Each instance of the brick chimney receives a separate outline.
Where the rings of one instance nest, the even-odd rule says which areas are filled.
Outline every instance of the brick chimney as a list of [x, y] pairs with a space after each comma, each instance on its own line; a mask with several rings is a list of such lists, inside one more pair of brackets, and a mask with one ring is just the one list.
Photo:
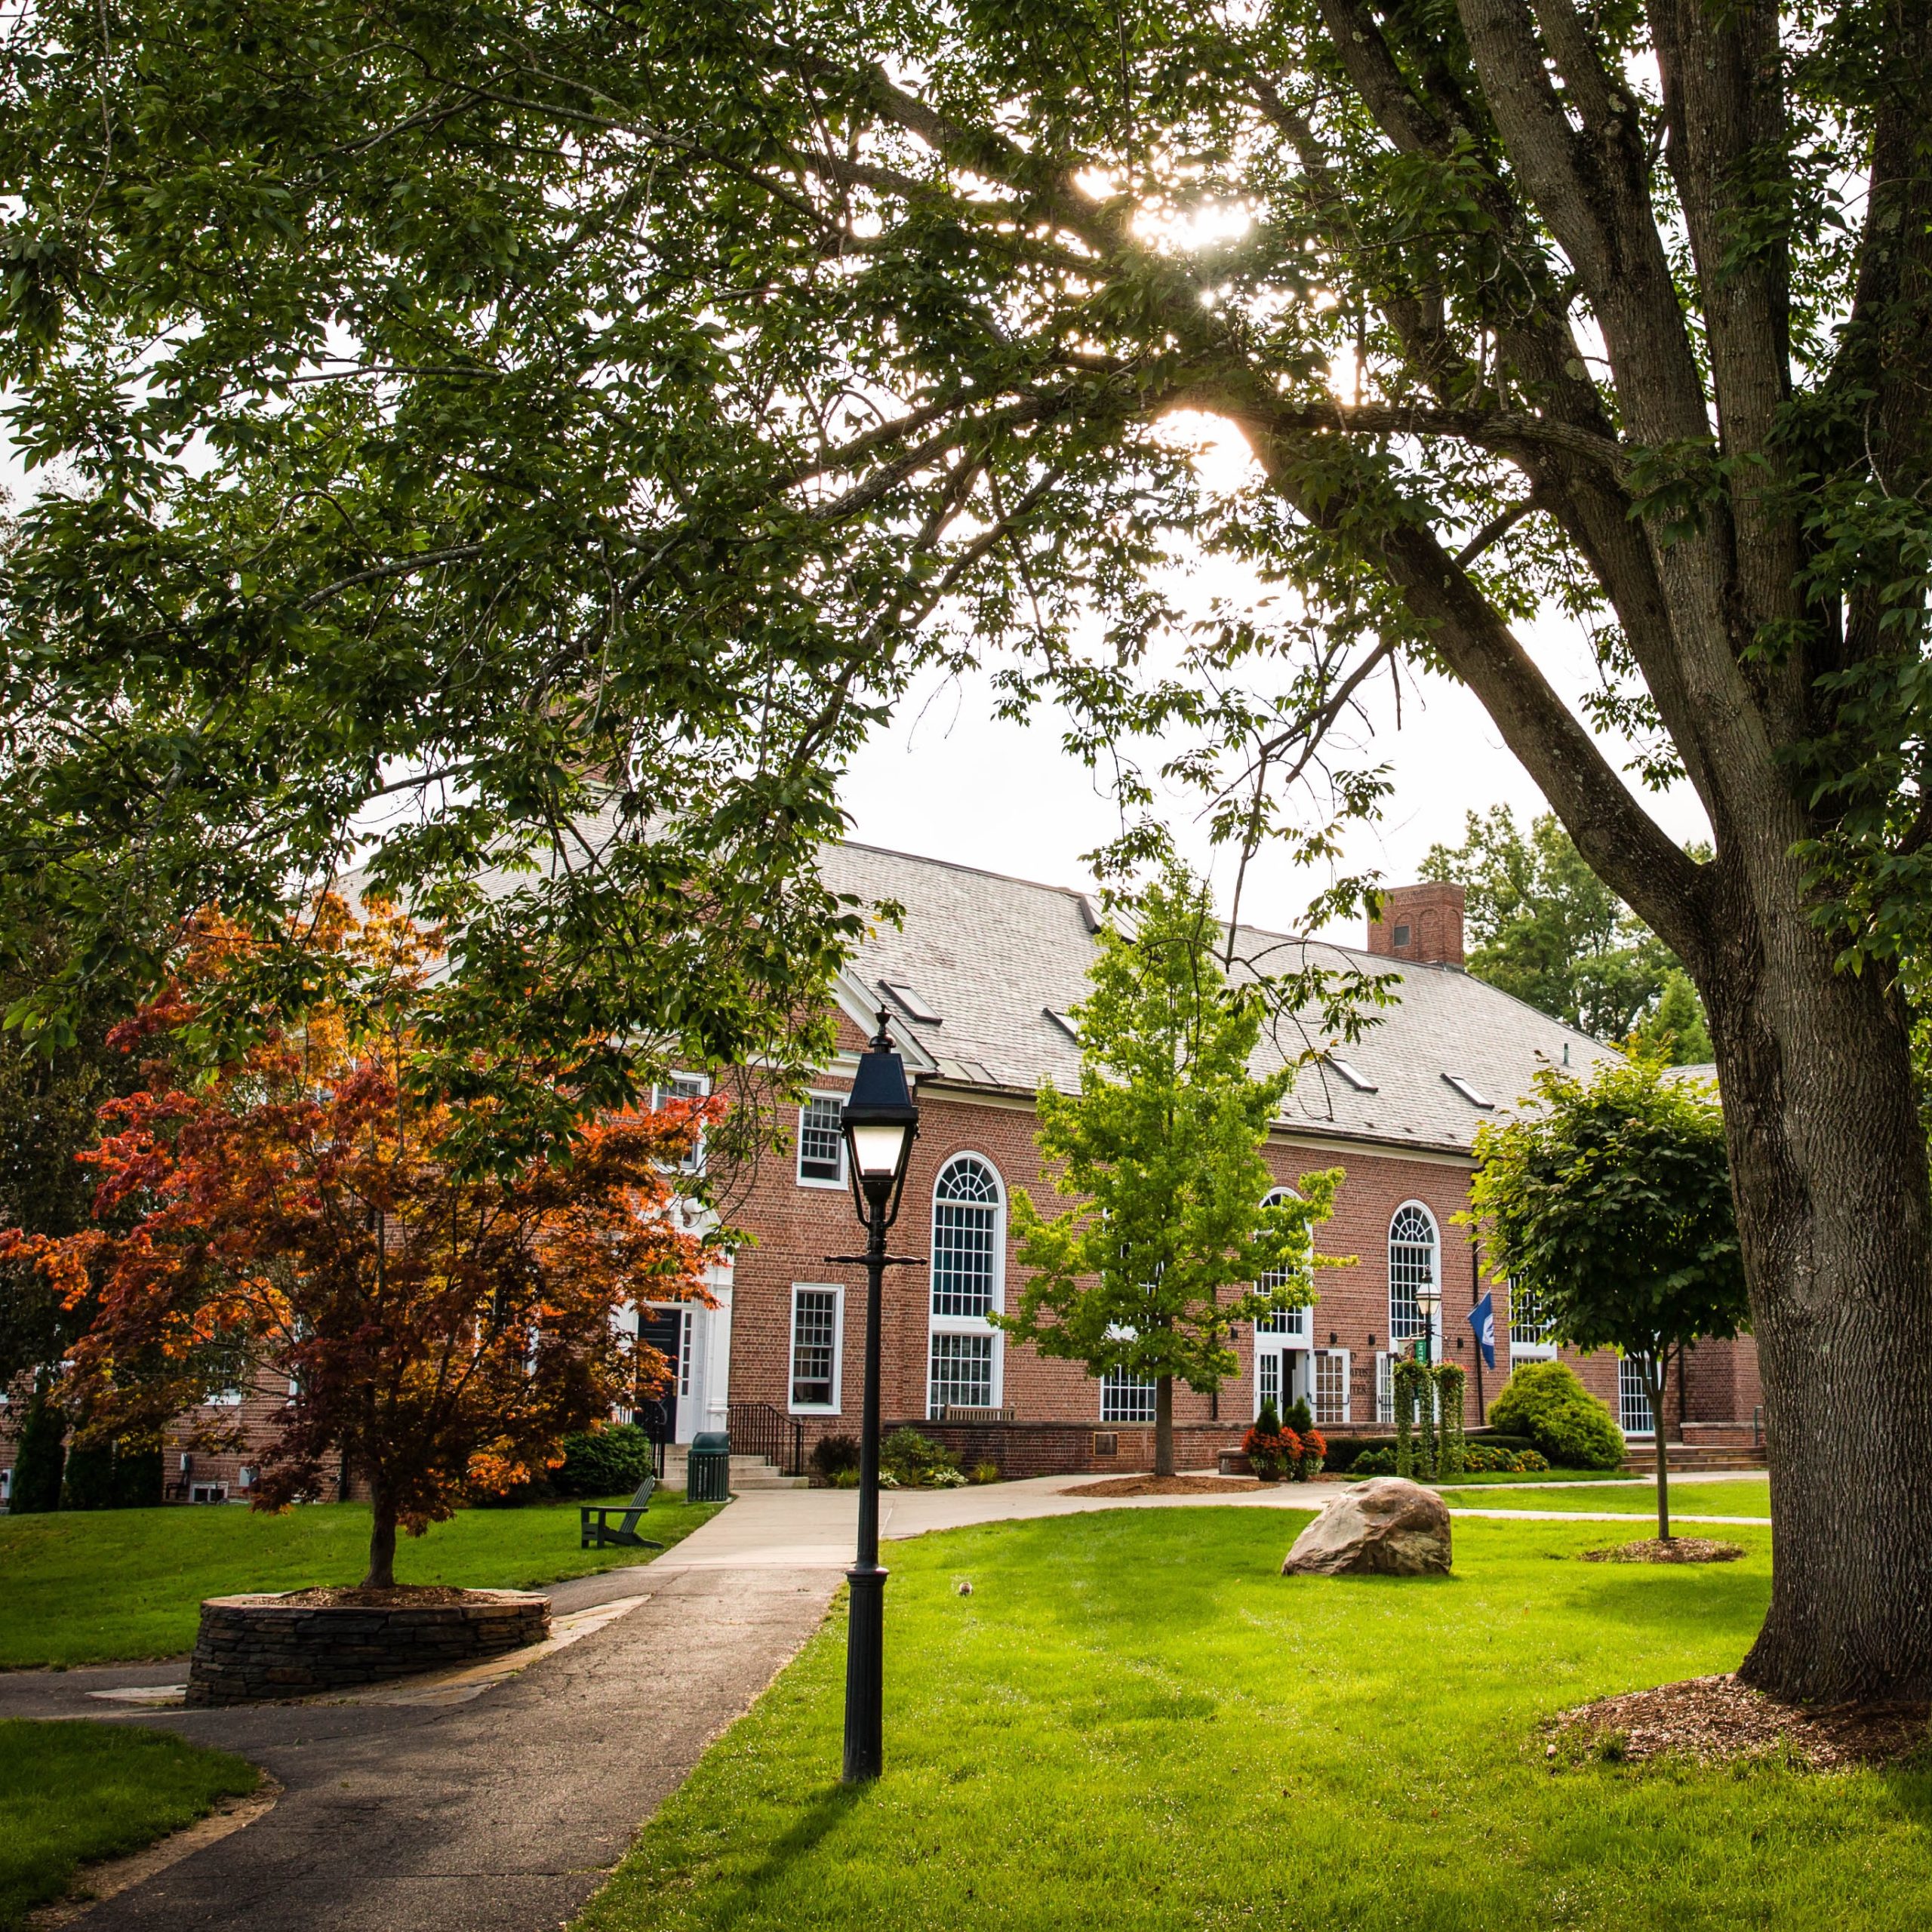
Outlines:
[[1464, 888], [1460, 884], [1427, 882], [1386, 890], [1383, 894], [1383, 917], [1367, 925], [1367, 949], [1371, 954], [1417, 962], [1463, 967]]

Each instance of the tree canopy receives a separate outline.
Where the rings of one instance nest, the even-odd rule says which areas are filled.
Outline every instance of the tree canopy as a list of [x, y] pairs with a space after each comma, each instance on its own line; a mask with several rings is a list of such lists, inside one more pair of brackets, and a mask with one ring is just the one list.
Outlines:
[[[149, 1063], [149, 1083], [103, 1108], [100, 1140], [83, 1153], [106, 1223], [60, 1235], [0, 1231], [0, 1257], [34, 1266], [72, 1306], [91, 1305], [93, 1319], [72, 1345], [57, 1393], [87, 1440], [152, 1447], [176, 1420], [226, 1392], [287, 1391], [265, 1441], [252, 1438], [238, 1410], [201, 1411], [194, 1447], [244, 1451], [258, 1460], [254, 1505], [272, 1509], [321, 1492], [340, 1466], [368, 1484], [373, 1504], [369, 1584], [391, 1585], [395, 1534], [447, 1518], [472, 1484], [504, 1489], [561, 1460], [564, 1436], [601, 1423], [670, 1371], [657, 1352], [627, 1339], [616, 1318], [624, 1305], [703, 1297], [703, 1243], [672, 1212], [672, 1177], [718, 1103], [685, 1101], [599, 1120], [580, 1132], [569, 1161], [534, 1156], [512, 1173], [467, 1178], [449, 1154], [470, 1102], [426, 1096], [410, 1072], [414, 1005], [436, 955], [411, 922], [377, 909], [358, 921], [326, 905], [311, 926], [309, 946], [347, 996], [315, 1004], [287, 1029], [265, 1014], [258, 1041], [210, 1081], [177, 1081], [165, 1053]], [[198, 996], [260, 949], [246, 930], [211, 918], [168, 992], [118, 1031], [129, 1049], [163, 1046], [194, 1020]]]
[[[1675, 1063], [1709, 1060], [1711, 1051], [1695, 991], [1672, 952], [1591, 870], [1554, 814], [1537, 814], [1525, 832], [1506, 804], [1469, 815], [1461, 845], [1432, 844], [1419, 869], [1423, 878], [1456, 881], [1465, 887], [1470, 973], [1580, 1029], [1612, 1041], [1637, 1034], [1653, 1051]], [[1669, 1017], [1660, 1017], [1666, 996], [1672, 1003]]]
[[1614, 1349], [1638, 1365], [1655, 1420], [1660, 1537], [1669, 1537], [1663, 1387], [1670, 1354], [1703, 1338], [1730, 1338], [1749, 1325], [1749, 1312], [1721, 1113], [1712, 1093], [1651, 1062], [1604, 1062], [1586, 1078], [1551, 1068], [1537, 1076], [1535, 1112], [1481, 1126], [1474, 1146], [1478, 1163], [1468, 1218], [1479, 1224], [1492, 1278], [1531, 1297], [1553, 1340], [1584, 1349]]
[[1080, 1034], [1082, 1080], [1077, 1095], [1041, 1087], [1035, 1140], [1058, 1192], [1076, 1203], [1048, 1219], [1024, 1189], [1016, 1192], [1013, 1219], [1021, 1264], [1030, 1271], [1013, 1313], [995, 1320], [1043, 1353], [1155, 1383], [1157, 1474], [1173, 1473], [1173, 1384], [1211, 1391], [1238, 1371], [1230, 1337], [1235, 1324], [1313, 1300], [1314, 1229], [1331, 1212], [1341, 1171], [1302, 1175], [1296, 1191], [1283, 1195], [1261, 1152], [1293, 1069], [1257, 1077], [1247, 1066], [1260, 1038], [1265, 1005], [1257, 988], [1229, 985], [1215, 958], [1223, 932], [1203, 884], [1173, 867], [1130, 903], [1131, 926], [1103, 925], [1087, 996], [1072, 1011]]

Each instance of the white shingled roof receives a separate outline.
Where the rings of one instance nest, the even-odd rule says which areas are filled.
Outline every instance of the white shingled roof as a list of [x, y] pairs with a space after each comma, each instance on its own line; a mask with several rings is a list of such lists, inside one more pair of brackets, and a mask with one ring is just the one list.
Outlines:
[[[896, 900], [906, 909], [902, 928], [878, 927], [846, 972], [847, 985], [875, 1007], [884, 982], [905, 988], [939, 1017], [937, 1024], [911, 1019], [903, 1000], [891, 999], [897, 1032], [919, 1042], [946, 1081], [1032, 1092], [1044, 1078], [1069, 1092], [1079, 1082], [1078, 1048], [1055, 1019], [1083, 998], [1094, 950], [1092, 904], [1079, 892], [860, 844], [827, 847], [823, 863], [828, 884], [868, 901]], [[1548, 1063], [1586, 1068], [1614, 1050], [1454, 968], [1406, 965], [1352, 949], [1242, 927], [1237, 934], [1236, 957], [1286, 971], [1301, 964], [1397, 974], [1396, 999], [1358, 1042], [1336, 1050], [1375, 1090], [1362, 1091], [1328, 1067], [1303, 1066], [1283, 1108], [1285, 1124], [1312, 1133], [1437, 1150], [1466, 1152], [1479, 1122], [1507, 1112], [1529, 1092], [1534, 1073]], [[1288, 1027], [1257, 1050], [1257, 1071], [1326, 1040]]]

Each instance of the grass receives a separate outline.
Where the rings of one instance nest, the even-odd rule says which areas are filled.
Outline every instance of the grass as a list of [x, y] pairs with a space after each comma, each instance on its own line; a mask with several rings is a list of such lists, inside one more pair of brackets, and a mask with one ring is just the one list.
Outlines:
[[[1499, 1494], [1487, 1489], [1478, 1494], [1459, 1485], [1441, 1484], [1439, 1492], [1451, 1507], [1515, 1508], [1531, 1510], [1625, 1512], [1655, 1520], [1656, 1503], [1654, 1484], [1636, 1482], [1629, 1485], [1580, 1491], [1532, 1489]], [[1754, 1481], [1718, 1483], [1672, 1480], [1669, 1492], [1672, 1515], [1697, 1514], [1769, 1518], [1768, 1478]]]
[[[176, 1657], [192, 1647], [201, 1599], [209, 1595], [358, 1582], [365, 1570], [370, 1516], [365, 1505], [304, 1505], [277, 1517], [229, 1505], [0, 1518], [0, 1669]], [[654, 1552], [579, 1549], [577, 1504], [463, 1511], [418, 1539], [399, 1538], [395, 1570], [399, 1583], [510, 1588], [546, 1583], [648, 1560]], [[695, 1529], [721, 1506], [657, 1500], [638, 1528], [668, 1546]]]
[[33, 1906], [62, 1895], [82, 1863], [128, 1854], [205, 1814], [220, 1798], [251, 1792], [260, 1780], [256, 1768], [235, 1757], [198, 1747], [167, 1733], [101, 1723], [0, 1721], [0, 1932], [13, 1932]]
[[1500, 1486], [1614, 1482], [1625, 1479], [1617, 1471], [1553, 1469], [1524, 1473], [1504, 1472], [1470, 1472], [1454, 1479], [1456, 1486]]
[[860, 1924], [949, 1932], [1166, 1932], [1179, 1927], [1294, 1932], [1713, 1932], [1804, 1927], [1917, 1932], [1932, 1920], [1932, 1774], [1920, 1769], [1819, 1777], [1775, 1765], [1710, 1769], [1546, 1760], [1541, 1719], [1595, 1697], [1734, 1666], [1761, 1617], [1769, 1588], [1768, 1531], [1743, 1530], [1746, 1559], [1713, 1568], [1597, 1566], [1566, 1560], [1602, 1537], [1594, 1525], [1464, 1520], [1456, 1524], [1457, 1574], [1438, 1580], [1281, 1578], [1278, 1564], [1299, 1516], [1203, 1508], [1103, 1513], [963, 1530], [894, 1545], [888, 1600], [884, 1778], [858, 1792], [838, 1785], [844, 1635], [839, 1613], [651, 1823], [577, 1932], [845, 1932]]

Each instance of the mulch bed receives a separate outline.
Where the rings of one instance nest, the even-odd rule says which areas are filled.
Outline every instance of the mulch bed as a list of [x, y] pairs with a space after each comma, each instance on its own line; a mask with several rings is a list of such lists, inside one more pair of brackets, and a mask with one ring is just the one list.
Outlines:
[[497, 1593], [439, 1586], [398, 1586], [384, 1589], [367, 1589], [359, 1586], [319, 1586], [287, 1594], [279, 1599], [284, 1603], [299, 1607], [414, 1608], [460, 1604], [472, 1601], [494, 1601]]
[[1061, 1492], [1070, 1495], [1115, 1497], [1209, 1494], [1259, 1489], [1263, 1484], [1252, 1477], [1130, 1475], [1100, 1480]]
[[1591, 1561], [1697, 1564], [1722, 1562], [1740, 1559], [1747, 1553], [1741, 1545], [1700, 1537], [1674, 1537], [1666, 1540], [1654, 1538], [1582, 1552], [1582, 1560]]
[[[1816, 1707], [1785, 1705], [1724, 1675], [1695, 1678], [1606, 1699], [1561, 1714], [1553, 1721], [1559, 1736], [1595, 1747], [1596, 1755], [1613, 1761], [1639, 1761], [1671, 1754], [1709, 1763], [1786, 1754], [1817, 1770], [1833, 1770], [1897, 1761], [1927, 1744], [1932, 1708], [1924, 1704], [1858, 1704]], [[1546, 1755], [1558, 1757], [1560, 1744], [1551, 1743]]]

